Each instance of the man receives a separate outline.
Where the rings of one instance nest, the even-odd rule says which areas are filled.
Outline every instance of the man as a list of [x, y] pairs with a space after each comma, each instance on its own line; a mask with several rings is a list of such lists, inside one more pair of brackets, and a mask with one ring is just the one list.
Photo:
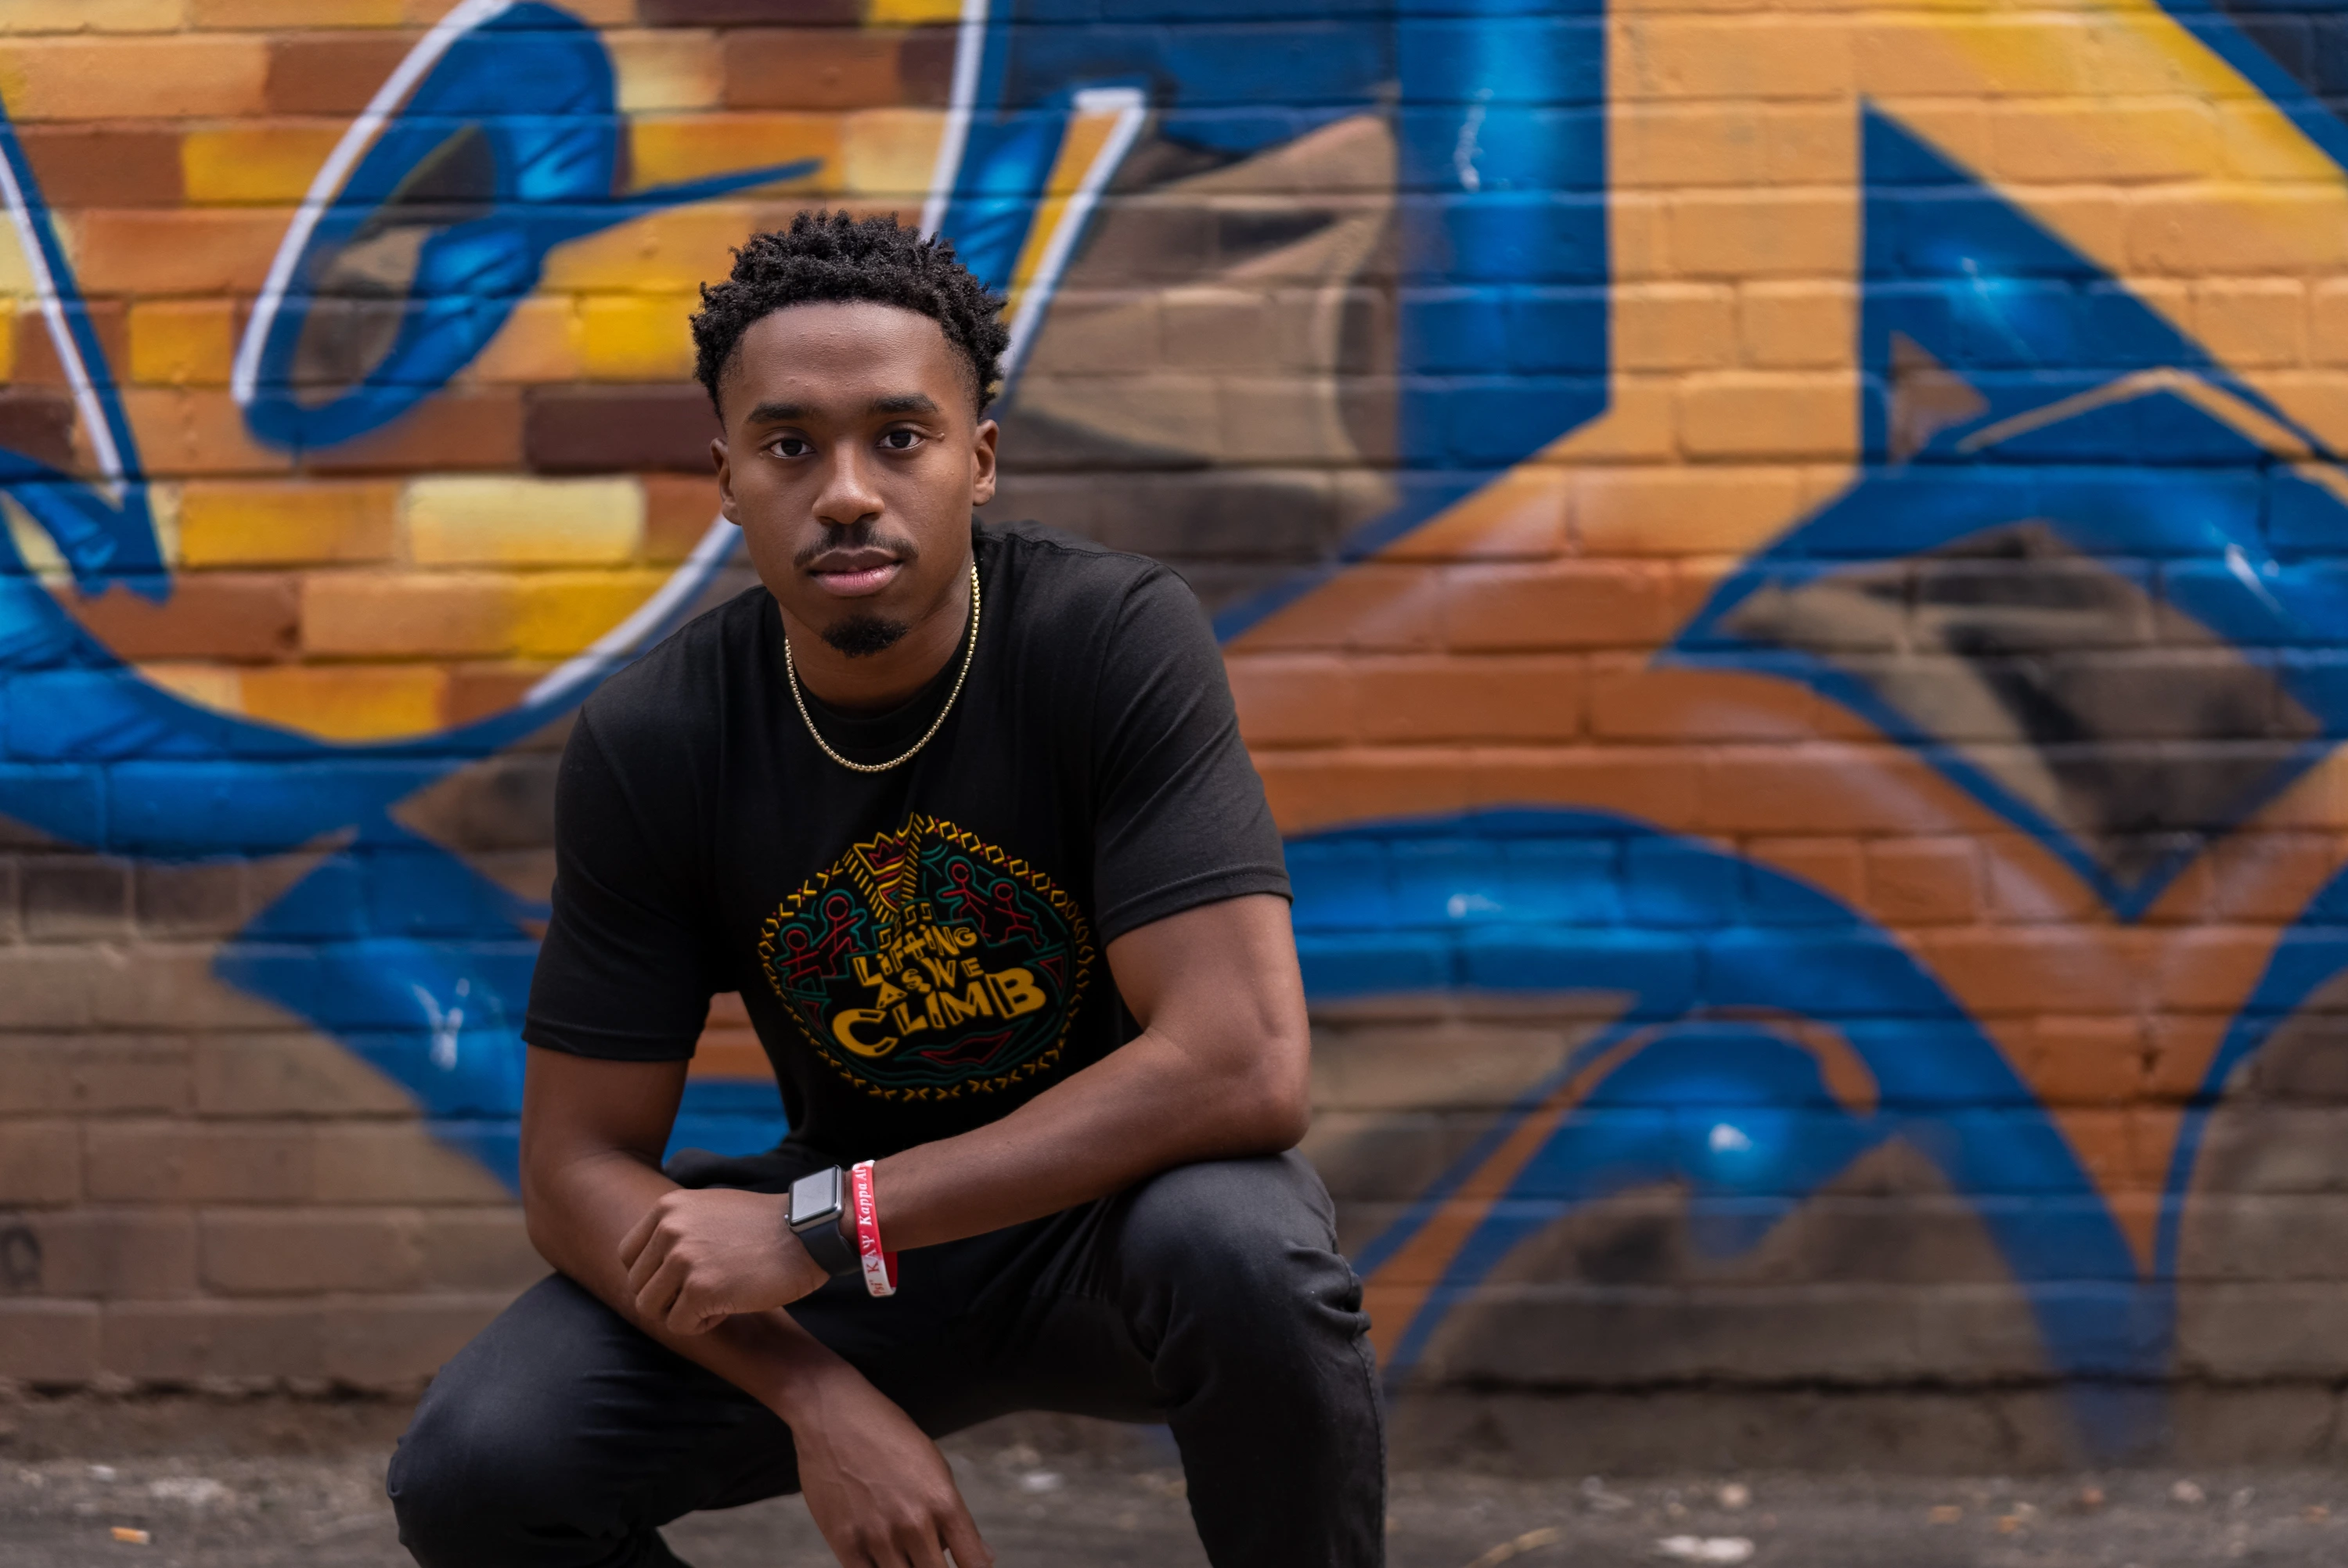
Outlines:
[[[609, 682], [583, 708], [561, 762], [553, 914], [530, 1000], [521, 1180], [531, 1238], [560, 1273], [530, 1290], [437, 1377], [390, 1471], [403, 1541], [424, 1567], [673, 1563], [655, 1527], [684, 1513], [798, 1491], [844, 1565], [981, 1568], [991, 1561], [932, 1437], [1016, 1409], [1169, 1423], [1207, 1554], [1220, 1568], [1381, 1562], [1384, 1445], [1357, 1283], [1335, 1247], [1326, 1192], [1293, 1149], [1307, 1122], [1307, 1036], [1280, 843], [1237, 730], [1218, 650], [1189, 591], [1164, 568], [1044, 531], [973, 524], [994, 490], [997, 426], [983, 415], [1005, 341], [994, 299], [938, 244], [889, 220], [819, 214], [750, 240], [694, 321], [698, 368], [725, 432], [712, 446], [724, 514], [740, 525], [762, 584], [696, 620]], [[711, 994], [739, 989], [781, 1083], [793, 1135], [768, 1156], [661, 1158]]]

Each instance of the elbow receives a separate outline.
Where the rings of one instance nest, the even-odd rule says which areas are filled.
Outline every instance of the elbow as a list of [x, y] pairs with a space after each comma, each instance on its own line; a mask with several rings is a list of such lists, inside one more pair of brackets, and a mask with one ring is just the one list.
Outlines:
[[1263, 1053], [1255, 1070], [1246, 1075], [1231, 1118], [1231, 1131], [1249, 1153], [1278, 1153], [1298, 1146], [1309, 1131], [1311, 1117], [1309, 1045], [1302, 1037]]

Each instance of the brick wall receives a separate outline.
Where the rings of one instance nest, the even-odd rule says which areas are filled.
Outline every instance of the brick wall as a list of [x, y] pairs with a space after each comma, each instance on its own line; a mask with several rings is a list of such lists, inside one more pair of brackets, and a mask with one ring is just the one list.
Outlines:
[[[2341, 1378], [2340, 932], [2348, 526], [2348, 146], [2328, 16], [2122, 0], [2038, 12], [1683, 5], [1045, 5], [1044, 0], [23, 1], [0, 5], [9, 224], [0, 237], [0, 1378], [411, 1388], [537, 1269], [510, 1203], [520, 1002], [551, 877], [551, 766], [567, 713], [610, 664], [747, 578], [714, 507], [683, 315], [743, 234], [817, 202], [927, 216], [1008, 299], [1015, 343], [998, 506], [1176, 563], [1219, 618], [1245, 727], [1289, 842], [1319, 1045], [1313, 1141], [1372, 1299], [1406, 1449], [1506, 1448], [1579, 1461], [1897, 1455], [2001, 1464], [2145, 1454], [2312, 1458], [2328, 1451]], [[738, 999], [717, 999], [678, 1139], [749, 1147], [779, 1122]]]

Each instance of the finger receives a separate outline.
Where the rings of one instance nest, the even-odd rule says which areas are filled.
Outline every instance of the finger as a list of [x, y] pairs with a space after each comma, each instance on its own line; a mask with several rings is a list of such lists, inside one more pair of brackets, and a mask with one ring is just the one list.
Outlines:
[[633, 1269], [640, 1254], [650, 1240], [657, 1227], [662, 1215], [662, 1209], [656, 1204], [645, 1213], [621, 1241], [619, 1247], [619, 1257], [624, 1266]]
[[638, 1313], [644, 1320], [655, 1323], [664, 1322], [676, 1297], [686, 1283], [687, 1272], [680, 1261], [671, 1256], [647, 1278], [635, 1297]]
[[687, 1335], [702, 1334], [729, 1314], [709, 1299], [708, 1293], [688, 1279], [669, 1308], [667, 1322], [673, 1331]]
[[994, 1568], [994, 1555], [983, 1540], [965, 1503], [957, 1495], [953, 1511], [942, 1522], [944, 1544], [952, 1553], [955, 1568]]
[[914, 1568], [949, 1568], [945, 1549], [938, 1525], [924, 1525], [917, 1535], [909, 1538], [906, 1542], [906, 1556]]

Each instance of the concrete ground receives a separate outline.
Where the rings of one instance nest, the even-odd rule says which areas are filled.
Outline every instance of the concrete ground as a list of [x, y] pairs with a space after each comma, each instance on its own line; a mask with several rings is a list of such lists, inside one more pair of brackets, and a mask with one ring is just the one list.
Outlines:
[[[2348, 1561], [2348, 1476], [2296, 1471], [2229, 1474], [2133, 1471], [2085, 1477], [1995, 1479], [1757, 1474], [1535, 1481], [1457, 1472], [1406, 1473], [1393, 1479], [1388, 1560], [1398, 1568], [1590, 1568], [1684, 1563], [1822, 1568], [2197, 1568], [2217, 1563], [2333, 1565]], [[396, 1568], [405, 1564], [381, 1491], [385, 1454], [404, 1414], [385, 1402], [269, 1399], [78, 1399], [0, 1403], [0, 1561], [15, 1568]], [[983, 1530], [1004, 1568], [1197, 1568], [1205, 1562], [1188, 1518], [1179, 1471], [1162, 1434], [1066, 1422], [1030, 1422], [983, 1430], [951, 1440], [948, 1450]], [[819, 1568], [831, 1562], [798, 1501], [785, 1499], [673, 1525], [671, 1544], [698, 1568]]]

